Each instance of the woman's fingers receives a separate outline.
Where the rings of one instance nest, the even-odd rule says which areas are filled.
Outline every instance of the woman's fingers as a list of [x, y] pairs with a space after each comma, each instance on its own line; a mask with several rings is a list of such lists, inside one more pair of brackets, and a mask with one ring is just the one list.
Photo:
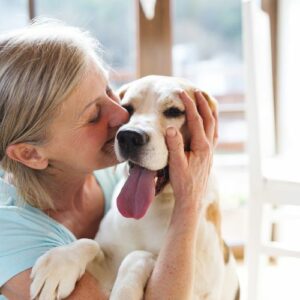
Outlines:
[[181, 134], [180, 133], [176, 128], [172, 127], [168, 127], [166, 131], [166, 140], [169, 153], [169, 167], [173, 169], [178, 167], [178, 170], [181, 170], [187, 166], [187, 160], [184, 151], [183, 139]]
[[206, 136], [205, 132], [202, 118], [198, 112], [195, 102], [189, 97], [185, 91], [184, 91], [179, 94], [182, 101], [185, 106], [185, 110], [188, 128], [191, 135], [191, 143], [190, 147], [192, 152], [193, 151], [199, 150], [202, 148], [203, 144], [206, 140]]
[[187, 95], [186, 92], [181, 92], [180, 97], [185, 105], [186, 111], [187, 124], [191, 135], [191, 150], [194, 151], [206, 149], [208, 145], [213, 146], [217, 140], [218, 132], [216, 131], [217, 115], [213, 113], [206, 98], [204, 97], [200, 91], [196, 91], [195, 96], [196, 102]]
[[196, 91], [195, 94], [196, 102], [198, 110], [203, 120], [203, 123], [205, 132], [210, 144], [212, 145], [213, 143], [215, 132], [215, 119], [213, 115], [212, 111], [207, 100], [206, 99], [200, 91]]

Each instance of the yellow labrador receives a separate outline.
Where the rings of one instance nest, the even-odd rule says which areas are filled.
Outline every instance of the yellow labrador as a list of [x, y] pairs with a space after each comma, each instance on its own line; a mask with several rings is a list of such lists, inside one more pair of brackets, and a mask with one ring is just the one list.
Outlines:
[[[165, 141], [166, 128], [171, 125], [180, 128], [187, 146], [189, 142], [189, 134], [185, 120], [184, 106], [178, 95], [179, 90], [185, 90], [193, 99], [195, 87], [188, 82], [178, 78], [159, 76], [148, 76], [123, 86], [119, 92], [122, 104], [128, 111], [131, 116], [129, 122], [118, 130], [115, 141], [115, 150], [119, 161], [129, 161], [129, 175], [120, 183], [115, 192], [116, 196], [111, 208], [103, 220], [95, 241], [83, 239], [66, 246], [52, 249], [38, 260], [32, 271], [33, 281], [31, 288], [32, 295], [43, 295], [44, 278], [58, 282], [51, 291], [47, 290], [47, 299], [64, 298], [71, 293], [76, 282], [87, 268], [101, 283], [101, 288], [106, 290], [111, 299], [124, 299], [137, 300], [142, 299], [144, 288], [150, 275], [167, 230], [174, 203], [173, 191], [168, 181], [168, 153]], [[199, 219], [195, 275], [195, 285], [193, 291], [193, 299], [210, 300], [239, 300], [239, 286], [234, 259], [221, 236], [221, 218], [217, 192], [211, 175], [203, 202], [203, 208]], [[217, 109], [215, 100], [203, 93], [213, 111]]]

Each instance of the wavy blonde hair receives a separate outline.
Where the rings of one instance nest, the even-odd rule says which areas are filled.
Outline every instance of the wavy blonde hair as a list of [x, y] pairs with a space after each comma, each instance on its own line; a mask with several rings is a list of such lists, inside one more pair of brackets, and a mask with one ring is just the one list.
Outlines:
[[41, 145], [47, 141], [47, 127], [59, 111], [60, 105], [74, 89], [86, 73], [91, 59], [97, 64], [102, 72], [106, 73], [103, 63], [100, 57], [101, 50], [97, 41], [88, 33], [74, 27], [67, 26], [56, 20], [36, 20], [34, 23], [25, 28], [5, 34], [0, 36], [0, 167], [11, 177], [21, 199], [31, 205], [42, 209], [53, 208], [53, 203], [45, 187], [45, 180], [42, 180], [44, 175], [43, 171], [32, 169], [17, 161], [10, 159], [6, 154], [7, 147], [12, 144], [23, 143], [30, 143], [36, 145]]

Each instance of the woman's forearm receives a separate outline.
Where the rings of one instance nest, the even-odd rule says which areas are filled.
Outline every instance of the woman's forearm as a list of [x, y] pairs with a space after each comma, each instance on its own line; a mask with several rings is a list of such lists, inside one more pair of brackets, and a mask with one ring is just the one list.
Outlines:
[[187, 211], [174, 211], [164, 244], [159, 254], [155, 267], [149, 280], [147, 286], [145, 293], [145, 299], [148, 300], [158, 299], [187, 300], [191, 298], [194, 278], [194, 266], [197, 231], [198, 214], [196, 209], [185, 210]]

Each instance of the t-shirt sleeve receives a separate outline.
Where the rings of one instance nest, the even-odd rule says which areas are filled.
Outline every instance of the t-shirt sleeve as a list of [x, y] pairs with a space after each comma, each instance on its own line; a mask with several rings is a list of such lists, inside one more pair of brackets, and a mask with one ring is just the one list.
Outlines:
[[76, 240], [73, 234], [63, 226], [50, 218], [46, 215], [38, 210], [31, 207], [31, 209], [14, 206], [0, 206], [0, 287], [15, 275], [27, 269], [32, 268], [37, 259], [51, 248], [68, 244]]
[[94, 172], [96, 178], [103, 191], [105, 200], [105, 212], [107, 212], [111, 206], [111, 202], [114, 190], [121, 179], [128, 174], [128, 167], [127, 163], [122, 163], [118, 165], [104, 169], [98, 170]]

